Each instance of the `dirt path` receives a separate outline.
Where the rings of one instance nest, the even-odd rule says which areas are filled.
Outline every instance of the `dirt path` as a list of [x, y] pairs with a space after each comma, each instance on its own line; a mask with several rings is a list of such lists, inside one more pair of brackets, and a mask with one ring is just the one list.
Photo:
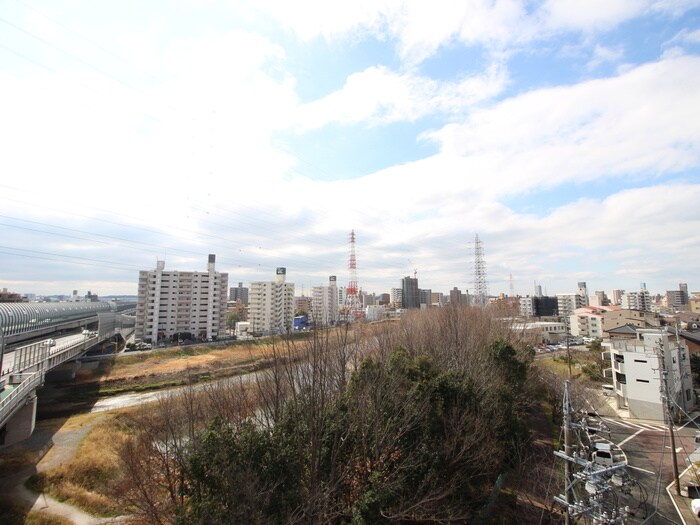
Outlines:
[[121, 518], [101, 518], [93, 516], [73, 506], [58, 501], [46, 495], [33, 492], [25, 487], [26, 480], [33, 474], [54, 468], [74, 458], [83, 439], [104, 417], [99, 415], [80, 419], [77, 423], [73, 420], [47, 421], [38, 424], [34, 434], [30, 439], [16, 447], [10, 453], [18, 454], [35, 452], [40, 456], [42, 450], [52, 447], [37, 463], [21, 469], [12, 475], [4, 477], [1, 484], [2, 492], [14, 502], [20, 502], [31, 511], [55, 515], [68, 519], [76, 525], [94, 525], [120, 522]]

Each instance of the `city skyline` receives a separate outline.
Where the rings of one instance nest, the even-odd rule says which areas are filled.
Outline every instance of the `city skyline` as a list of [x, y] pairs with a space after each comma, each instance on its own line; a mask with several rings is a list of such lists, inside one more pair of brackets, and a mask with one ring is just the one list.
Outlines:
[[217, 254], [217, 268], [235, 282], [263, 281], [277, 267], [284, 267], [299, 291], [324, 284], [330, 274], [347, 287], [350, 231], [356, 232], [358, 286], [365, 292], [385, 293], [416, 272], [421, 288], [447, 293], [454, 287], [473, 290], [474, 235], [482, 239], [489, 294], [510, 293], [511, 277], [515, 295], [532, 295], [535, 281], [550, 295], [575, 291], [577, 281], [587, 281], [589, 291], [638, 290], [643, 281], [652, 294], [675, 290], [700, 272], [700, 2], [682, 1], [405, 3], [401, 2], [192, 2], [106, 3], [31, 0], [6, 2], [0, 8], [0, 173], [0, 286], [16, 292], [52, 295], [91, 290], [99, 295], [136, 294], [139, 271], [153, 269], [161, 259], [170, 270], [203, 271], [208, 253]]

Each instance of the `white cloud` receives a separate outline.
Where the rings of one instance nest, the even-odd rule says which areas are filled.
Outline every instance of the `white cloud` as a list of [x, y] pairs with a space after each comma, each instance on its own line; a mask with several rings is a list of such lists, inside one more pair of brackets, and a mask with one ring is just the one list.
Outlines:
[[589, 0], [582, 2], [575, 0], [548, 0], [540, 7], [538, 15], [541, 19], [544, 27], [553, 31], [570, 30], [596, 31], [609, 29], [625, 21], [640, 15], [650, 6], [651, 2], [636, 0]]
[[507, 73], [502, 66], [494, 64], [482, 74], [451, 82], [440, 82], [410, 73], [395, 73], [382, 66], [375, 66], [350, 76], [341, 90], [301, 107], [299, 119], [301, 129], [316, 129], [330, 122], [379, 124], [401, 121], [413, 121], [437, 113], [447, 115], [463, 113], [472, 106], [497, 95], [503, 90], [507, 81]]
[[593, 70], [597, 68], [602, 64], [610, 62], [617, 62], [624, 57], [624, 51], [621, 47], [615, 48], [611, 48], [596, 44], [593, 52], [593, 56], [589, 61], [586, 66], [588, 70]]
[[453, 124], [424, 136], [438, 141], [445, 155], [463, 157], [473, 173], [486, 173], [488, 178], [467, 177], [456, 187], [498, 194], [524, 191], [537, 187], [552, 187], [567, 181], [590, 181], [602, 176], [647, 175], [684, 170], [700, 163], [700, 107], [696, 102], [696, 93], [700, 91], [700, 60], [696, 57], [680, 57], [641, 66], [613, 78], [589, 81], [573, 86], [538, 90], [509, 99], [490, 108], [476, 111], [462, 124]]
[[689, 10], [700, 7], [700, 0], [657, 0], [652, 3], [651, 10], [656, 12], [667, 13], [675, 17], [679, 17]]
[[289, 2], [277, 0], [252, 0], [239, 2], [234, 0], [230, 3], [233, 9], [237, 9], [242, 5], [249, 9], [259, 10], [269, 15], [278, 21], [280, 25], [293, 31], [300, 39], [307, 41], [320, 37], [328, 39], [345, 38], [351, 33], [357, 31], [369, 31], [375, 34], [381, 34], [386, 15], [400, 6], [389, 0], [357, 0], [351, 3], [336, 1], [314, 0], [301, 0], [294, 2]]
[[[125, 213], [147, 222], [158, 216], [169, 229], [192, 224], [192, 215], [187, 213], [194, 201], [208, 199], [209, 204], [227, 200], [229, 193], [248, 192], [282, 178], [292, 163], [290, 156], [270, 146], [271, 133], [288, 127], [297, 103], [292, 79], [265, 70], [284, 59], [284, 50], [257, 35], [236, 32], [175, 41], [163, 48], [158, 82], [149, 88], [136, 89], [93, 71], [74, 74], [40, 71], [24, 76], [4, 75], [0, 82], [1, 107], [3, 115], [0, 137], [4, 146], [3, 171], [21, 187], [30, 182], [43, 189], [36, 197], [44, 204], [55, 203], [55, 196], [67, 193], [69, 202], [96, 202], [95, 181], [106, 181], [109, 194]], [[175, 207], [172, 203], [172, 194], [182, 198]], [[216, 187], [202, 182], [217, 179]]]
[[700, 29], [695, 30], [691, 31], [685, 28], [679, 32], [671, 39], [665, 43], [667, 45], [676, 44], [680, 42], [685, 43], [696, 44], [700, 44]]
[[688, 42], [690, 42], [696, 44], [700, 43], [700, 29], [697, 29], [697, 30], [689, 32], [685, 35], [683, 39]]
[[534, 3], [523, 0], [439, 0], [428, 2], [364, 0], [350, 4], [338, 1], [308, 0], [293, 3], [264, 0], [249, 5], [274, 18], [305, 41], [320, 37], [330, 40], [351, 40], [371, 34], [380, 39], [391, 38], [397, 42], [397, 53], [408, 64], [417, 64], [432, 56], [442, 47], [458, 42], [467, 46], [479, 46], [496, 53], [512, 48], [519, 48], [527, 44], [569, 31], [592, 33], [608, 31], [627, 21], [651, 12], [668, 13], [677, 16], [697, 6], [697, 1], [607, 0], [549, 0]]

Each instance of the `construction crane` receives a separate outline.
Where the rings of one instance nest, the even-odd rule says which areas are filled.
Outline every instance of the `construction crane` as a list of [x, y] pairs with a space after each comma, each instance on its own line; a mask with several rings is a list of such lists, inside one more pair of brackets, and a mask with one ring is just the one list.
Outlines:
[[412, 268], [413, 266], [413, 278], [416, 279], [417, 279], [417, 269], [412, 262], [410, 258], [408, 260], [411, 266]]

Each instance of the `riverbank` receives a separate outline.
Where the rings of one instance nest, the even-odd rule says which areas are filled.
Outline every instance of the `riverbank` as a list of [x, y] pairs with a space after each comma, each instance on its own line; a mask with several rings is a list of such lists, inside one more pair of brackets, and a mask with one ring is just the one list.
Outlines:
[[249, 374], [265, 368], [269, 365], [269, 357], [273, 349], [271, 344], [250, 343], [246, 344], [239, 343], [224, 348], [200, 346], [182, 348], [158, 349], [151, 352], [134, 354], [124, 353], [99, 363], [97, 368], [78, 371], [74, 380], [46, 384], [40, 392], [38, 414], [40, 420], [66, 416], [82, 412], [90, 412], [97, 401], [122, 395], [156, 392], [192, 384], [211, 382], [215, 380]]
[[[49, 382], [40, 389], [36, 429], [30, 438], [12, 447], [0, 450], [0, 485], [4, 497], [0, 499], [0, 523], [9, 524], [63, 525], [73, 523], [84, 525], [113, 522], [114, 518], [93, 516], [74, 506], [89, 507], [85, 502], [65, 502], [26, 487], [27, 480], [34, 484], [54, 475], [62, 465], [74, 467], [73, 463], [81, 451], [81, 447], [90, 446], [100, 425], [117, 416], [116, 412], [96, 415], [90, 414], [97, 407], [106, 406], [95, 411], [111, 410], [125, 404], [118, 400], [126, 395], [139, 396], [139, 403], [148, 401], [142, 394], [151, 393], [154, 400], [162, 391], [185, 385], [208, 382], [252, 373], [268, 366], [272, 345], [259, 343], [235, 344], [224, 348], [201, 346], [156, 350], [146, 353], [133, 354], [125, 353], [101, 362], [98, 367], [78, 372], [74, 380], [65, 382]], [[56, 492], [52, 486], [48, 493]], [[57, 492], [58, 499], [65, 499]]]

